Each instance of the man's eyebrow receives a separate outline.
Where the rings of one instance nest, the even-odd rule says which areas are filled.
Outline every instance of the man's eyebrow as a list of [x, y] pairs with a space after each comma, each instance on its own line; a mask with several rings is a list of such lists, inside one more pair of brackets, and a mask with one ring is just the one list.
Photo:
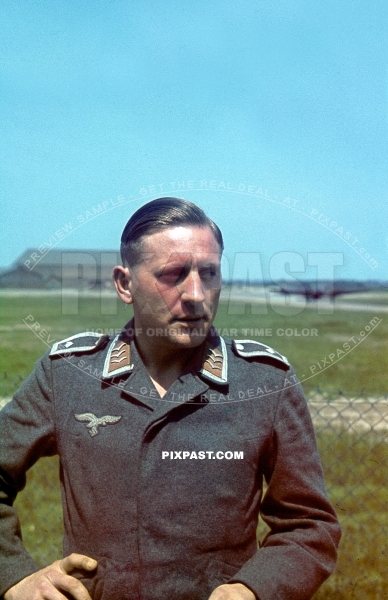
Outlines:
[[177, 261], [168, 261], [165, 265], [161, 266], [155, 270], [155, 275], [158, 277], [172, 273], [180, 273], [183, 271], [188, 269], [189, 264], [189, 260], [183, 261]]
[[192, 263], [196, 264], [199, 266], [209, 266], [218, 267], [220, 264], [220, 257], [214, 253], [214, 258], [212, 257], [204, 256], [204, 253], [188, 252], [173, 252], [169, 257], [165, 263], [156, 270], [162, 272], [169, 269], [183, 268]]
[[214, 260], [200, 260], [199, 259], [198, 264], [209, 265], [216, 265], [220, 264], [220, 261]]
[[220, 261], [206, 260], [202, 261], [198, 261], [198, 263], [197, 263], [199, 268], [219, 268], [221, 265]]

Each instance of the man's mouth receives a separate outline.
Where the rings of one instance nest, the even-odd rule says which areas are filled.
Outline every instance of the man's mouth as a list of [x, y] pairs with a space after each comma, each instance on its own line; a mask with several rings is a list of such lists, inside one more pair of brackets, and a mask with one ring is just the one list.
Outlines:
[[207, 317], [206, 315], [202, 315], [200, 316], [187, 316], [177, 317], [172, 321], [179, 323], [184, 323], [190, 325], [194, 325], [201, 324], [209, 319]]

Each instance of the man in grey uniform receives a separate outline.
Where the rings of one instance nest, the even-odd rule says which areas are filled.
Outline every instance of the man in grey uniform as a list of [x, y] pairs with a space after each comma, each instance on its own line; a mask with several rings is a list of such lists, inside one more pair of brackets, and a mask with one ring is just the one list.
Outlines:
[[[123, 265], [114, 268], [115, 288], [122, 301], [133, 306], [134, 317], [114, 339], [92, 333], [79, 334], [55, 344], [1, 413], [2, 452], [0, 469], [1, 499], [0, 593], [7, 600], [252, 600], [308, 600], [333, 570], [340, 533], [335, 513], [327, 498], [311, 420], [301, 388], [286, 358], [267, 346], [250, 340], [223, 340], [212, 327], [221, 288], [220, 261], [224, 241], [218, 227], [195, 205], [180, 199], [162, 198], [146, 204], [133, 215], [124, 229], [121, 248]], [[17, 493], [25, 485], [25, 472], [40, 457], [59, 453], [64, 522], [64, 558], [40, 570], [23, 547], [17, 517], [11, 505]], [[256, 531], [259, 512], [270, 529], [268, 534], [257, 548]], [[263, 497], [263, 480], [269, 485]]]

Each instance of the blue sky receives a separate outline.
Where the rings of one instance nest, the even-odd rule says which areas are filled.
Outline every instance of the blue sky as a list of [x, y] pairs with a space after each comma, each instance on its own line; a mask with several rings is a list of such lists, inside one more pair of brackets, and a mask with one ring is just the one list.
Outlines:
[[163, 195], [177, 195], [199, 203], [223, 229], [226, 248], [225, 273], [243, 277], [248, 270], [277, 278], [291, 268], [303, 277], [315, 277], [314, 257], [318, 255], [321, 275], [334, 267], [337, 278], [388, 279], [387, 138], [388, 134], [388, 6], [385, 0], [315, 0], [251, 0], [232, 2], [128, 0], [43, 0], [14, 2], [3, 0], [0, 6], [1, 71], [0, 122], [2, 231], [0, 266], [8, 266], [27, 248], [54, 245], [58, 248], [116, 248], [126, 219], [144, 202]]

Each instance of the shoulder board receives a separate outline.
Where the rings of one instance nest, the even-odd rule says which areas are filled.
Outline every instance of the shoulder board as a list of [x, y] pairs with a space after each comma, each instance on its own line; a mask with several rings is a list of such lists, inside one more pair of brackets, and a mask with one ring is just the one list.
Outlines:
[[70, 354], [74, 354], [84, 352], [88, 352], [104, 347], [109, 340], [109, 335], [103, 335], [92, 332], [86, 332], [84, 333], [80, 333], [55, 343], [52, 348], [49, 355], [52, 356]]
[[238, 355], [244, 358], [259, 357], [268, 357], [278, 361], [286, 365], [286, 366], [290, 366], [290, 364], [285, 356], [282, 355], [276, 351], [272, 348], [266, 345], [256, 341], [250, 340], [233, 340], [232, 343], [234, 349], [237, 354]]

